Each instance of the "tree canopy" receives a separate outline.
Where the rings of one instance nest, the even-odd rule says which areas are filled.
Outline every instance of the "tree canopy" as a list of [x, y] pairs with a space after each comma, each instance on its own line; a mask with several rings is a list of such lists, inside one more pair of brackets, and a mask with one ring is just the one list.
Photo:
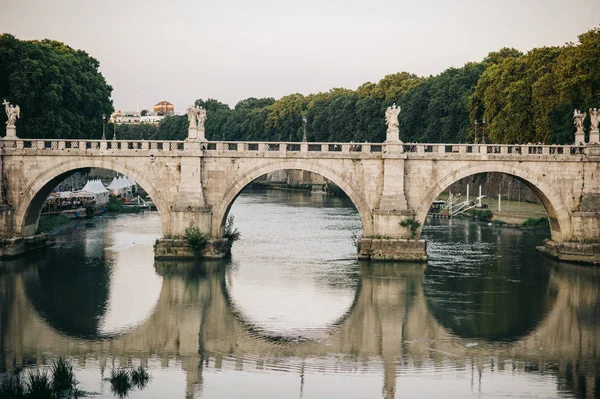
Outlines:
[[[382, 142], [385, 138], [384, 109], [395, 103], [403, 108], [399, 116], [400, 139], [410, 142], [470, 142], [484, 134], [487, 142], [504, 143], [539, 142], [565, 144], [572, 143], [574, 138], [573, 109], [600, 108], [600, 27], [579, 35], [579, 43], [569, 43], [564, 46], [535, 48], [526, 53], [508, 47], [488, 54], [481, 62], [471, 62], [459, 68], [450, 68], [435, 76], [421, 77], [404, 71], [385, 76], [378, 83], [366, 82], [356, 89], [334, 88], [328, 91], [306, 95], [295, 93], [276, 100], [272, 98], [246, 98], [232, 107], [212, 98], [196, 100], [195, 105], [204, 107], [207, 113], [206, 136], [209, 140], [301, 141], [303, 133], [303, 118], [307, 119], [308, 141], [359, 142]], [[99, 138], [101, 134], [101, 115], [111, 113], [110, 87], [98, 71], [98, 62], [85, 53], [54, 41], [21, 41], [7, 34], [0, 36], [0, 96], [21, 105], [24, 113], [19, 129], [20, 137]], [[172, 116], [164, 119], [159, 126], [119, 126], [116, 137], [134, 139], [180, 140], [187, 137], [187, 117]], [[476, 130], [475, 120], [480, 122], [484, 117], [487, 122], [484, 131]]]
[[[60, 42], [50, 40], [32, 41], [22, 41], [9, 34], [1, 34], [0, 39], [0, 98], [21, 106], [21, 119], [18, 123], [18, 133], [20, 137], [37, 138], [100, 138], [102, 134], [102, 115], [110, 115], [113, 109], [111, 97], [112, 89], [98, 70], [99, 62], [83, 51], [74, 49]], [[0, 122], [6, 122], [6, 114], [1, 111]]]

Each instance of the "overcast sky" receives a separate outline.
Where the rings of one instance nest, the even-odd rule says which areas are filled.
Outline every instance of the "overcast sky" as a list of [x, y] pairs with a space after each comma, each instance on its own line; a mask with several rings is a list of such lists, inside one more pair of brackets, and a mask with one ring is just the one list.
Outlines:
[[0, 32], [10, 33], [21, 39], [55, 39], [87, 52], [100, 61], [100, 69], [113, 90], [115, 109], [134, 110], [138, 102], [145, 109], [162, 100], [171, 101], [180, 112], [198, 98], [214, 98], [232, 105], [247, 97], [279, 97], [296, 92], [306, 94], [342, 87], [354, 89], [366, 81], [376, 82], [387, 74], [406, 71], [421, 75], [438, 74], [450, 66], [459, 67], [470, 61], [480, 61], [490, 52], [507, 46], [526, 51], [535, 47], [557, 45], [577, 41], [577, 35], [597, 26], [600, 22], [600, 0], [312, 0], [302, 1], [272, 0], [175, 0], [163, 1], [121, 0], [88, 1], [76, 0], [0, 0]]

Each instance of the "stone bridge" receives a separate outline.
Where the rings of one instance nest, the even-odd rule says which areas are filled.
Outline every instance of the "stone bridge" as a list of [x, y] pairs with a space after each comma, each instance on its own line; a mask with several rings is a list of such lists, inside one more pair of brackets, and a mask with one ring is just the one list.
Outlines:
[[[160, 358], [162, 367], [167, 367], [172, 359], [178, 362], [187, 375], [187, 397], [191, 398], [202, 388], [205, 368], [248, 370], [286, 370], [298, 374], [322, 372], [330, 367], [337, 372], [355, 373], [367, 364], [377, 364], [374, 369], [381, 373], [384, 397], [395, 398], [396, 382], [401, 386], [407, 363], [414, 370], [447, 367], [459, 373], [474, 367], [480, 373], [492, 359], [492, 370], [486, 369], [483, 379], [494, 378], [493, 373], [511, 367], [517, 372], [556, 370], [559, 377], [572, 379], [593, 394], [599, 371], [600, 339], [597, 315], [600, 299], [597, 288], [598, 275], [592, 270], [552, 263], [545, 265], [548, 295], [546, 300], [529, 309], [526, 325], [507, 327], [507, 320], [490, 323], [474, 323], [472, 335], [462, 337], [460, 331], [453, 330], [452, 317], [443, 312], [435, 312], [427, 297], [425, 265], [407, 263], [403, 265], [374, 263], [361, 265], [354, 301], [345, 314], [319, 339], [288, 340], [251, 328], [230, 298], [227, 284], [229, 271], [216, 261], [211, 271], [205, 268], [199, 273], [198, 264], [177, 262], [155, 262], [156, 271], [163, 276], [162, 288], [152, 314], [140, 324], [118, 336], [78, 336], [52, 317], [65, 311], [50, 301], [33, 301], [30, 294], [45, 291], [35, 269], [0, 272], [0, 371], [33, 363], [42, 364], [48, 359], [58, 356], [77, 359], [81, 368], [89, 361], [98, 361], [102, 369], [116, 360], [123, 364], [132, 359], [139, 359], [143, 365], [150, 359]], [[488, 337], [506, 328], [512, 332], [499, 340]], [[503, 301], [496, 293], [490, 293], [488, 304]]]
[[425, 243], [420, 239], [420, 228], [412, 241], [410, 228], [398, 224], [411, 218], [423, 225], [431, 203], [452, 183], [474, 174], [488, 172], [507, 174], [519, 179], [538, 195], [547, 212], [551, 229], [551, 240], [546, 243], [546, 251], [562, 259], [600, 263], [600, 145], [562, 146], [558, 145], [430, 144], [408, 144], [388, 135], [388, 140], [383, 144], [323, 143], [212, 142], [190, 139], [183, 141], [29, 140], [13, 138], [0, 140], [1, 149], [0, 232], [3, 237], [27, 237], [35, 235], [41, 207], [53, 188], [67, 176], [84, 168], [97, 167], [109, 169], [129, 176], [145, 189], [152, 198], [160, 214], [165, 237], [182, 235], [191, 221], [214, 240], [222, 237], [224, 224], [230, 207], [242, 189], [262, 175], [282, 169], [310, 171], [323, 176], [341, 188], [353, 202], [362, 220], [363, 238], [360, 242], [360, 257], [387, 260], [427, 260]]

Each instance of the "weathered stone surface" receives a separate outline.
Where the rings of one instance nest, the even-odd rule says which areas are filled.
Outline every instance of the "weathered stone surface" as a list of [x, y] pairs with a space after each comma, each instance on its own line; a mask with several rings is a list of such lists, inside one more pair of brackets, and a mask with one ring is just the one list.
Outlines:
[[538, 247], [538, 250], [548, 255], [563, 261], [582, 263], [600, 264], [600, 243], [568, 242], [558, 243], [551, 240], [544, 240], [544, 246]]
[[190, 141], [183, 142], [113, 141], [3, 140], [4, 151], [5, 203], [13, 208], [12, 221], [0, 225], [2, 235], [27, 236], [35, 234], [40, 209], [46, 197], [57, 183], [77, 170], [94, 167], [109, 169], [129, 176], [148, 192], [160, 213], [164, 236], [182, 236], [191, 222], [212, 239], [223, 237], [223, 225], [232, 204], [243, 188], [260, 176], [280, 170], [296, 170], [319, 174], [342, 189], [354, 204], [361, 218], [363, 236], [408, 239], [409, 229], [399, 227], [399, 223], [413, 218], [422, 225], [432, 202], [449, 186], [461, 179], [478, 173], [504, 173], [521, 180], [537, 194], [548, 212], [552, 240], [559, 243], [571, 241], [600, 242], [600, 224], [597, 214], [600, 189], [600, 152], [596, 155], [596, 146], [530, 146], [439, 144], [405, 144], [399, 143], [353, 145], [352, 152], [349, 144], [307, 143], [290, 144], [282, 143], [207, 142], [199, 146]]
[[423, 240], [412, 240], [383, 238], [363, 238], [358, 241], [359, 253], [359, 259], [365, 260], [386, 261], [427, 261], [426, 242]]
[[231, 255], [231, 242], [225, 238], [210, 240], [202, 251], [202, 255], [198, 256], [184, 239], [168, 239], [160, 238], [155, 245], [155, 258], [160, 260], [183, 259], [221, 259]]
[[42, 234], [28, 237], [21, 237], [0, 239], [0, 258], [8, 258], [17, 257], [29, 253], [45, 249], [47, 245], [47, 234]]

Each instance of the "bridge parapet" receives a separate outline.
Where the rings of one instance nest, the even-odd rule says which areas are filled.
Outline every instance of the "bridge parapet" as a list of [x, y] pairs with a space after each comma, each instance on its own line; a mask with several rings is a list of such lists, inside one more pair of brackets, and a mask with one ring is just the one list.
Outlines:
[[[313, 156], [318, 159], [322, 153], [330, 156], [379, 158], [382, 154], [405, 153], [407, 158], [420, 157], [435, 157], [441, 154], [473, 156], [479, 158], [486, 155], [542, 159], [546, 160], [570, 158], [574, 160], [588, 154], [589, 148], [584, 145], [533, 145], [425, 143], [404, 143], [400, 146], [393, 144], [378, 143], [278, 142], [217, 141], [197, 143], [189, 141], [120, 140], [48, 140], [6, 139], [0, 141], [5, 150], [31, 150], [42, 151], [47, 155], [53, 153], [62, 155], [66, 152], [73, 153], [92, 153], [116, 155], [121, 154], [149, 153], [172, 156], [176, 153], [185, 154], [234, 157], [259, 155], [273, 157]], [[394, 151], [388, 148], [389, 145], [395, 145]]]

